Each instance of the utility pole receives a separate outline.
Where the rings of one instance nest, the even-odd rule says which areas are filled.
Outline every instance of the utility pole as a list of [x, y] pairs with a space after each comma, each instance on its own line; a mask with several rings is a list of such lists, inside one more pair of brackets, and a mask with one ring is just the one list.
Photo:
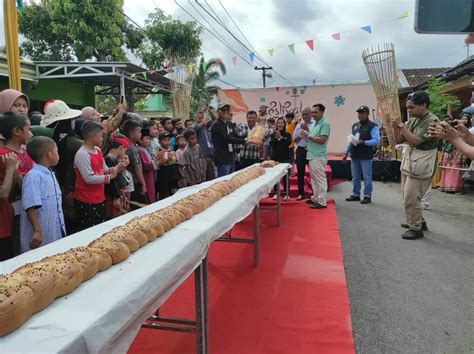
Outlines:
[[254, 69], [258, 71], [262, 71], [263, 85], [264, 89], [266, 86], [266, 77], [270, 78], [272, 77], [271, 73], [266, 74], [268, 73], [265, 72], [272, 70], [272, 67], [258, 67], [256, 65]]

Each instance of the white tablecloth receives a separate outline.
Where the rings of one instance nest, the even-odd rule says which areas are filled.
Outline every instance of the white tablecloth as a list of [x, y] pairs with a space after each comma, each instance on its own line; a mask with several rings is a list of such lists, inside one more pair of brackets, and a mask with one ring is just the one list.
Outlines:
[[[97, 275], [90, 280], [82, 284], [70, 294], [53, 302], [49, 307], [33, 316], [20, 328], [6, 337], [0, 338], [0, 353], [16, 352], [71, 353], [125, 353], [128, 349], [143, 323], [199, 265], [207, 253], [209, 244], [251, 213], [258, 201], [268, 195], [268, 191], [286, 172], [289, 164], [282, 164], [267, 170], [265, 174], [222, 199], [198, 215], [174, 228], [155, 241], [136, 251], [128, 259]], [[36, 261], [46, 256], [66, 251], [71, 248], [85, 245], [113, 227], [124, 223], [133, 217], [155, 211], [218, 181], [230, 177], [229, 176], [199, 185], [179, 190], [174, 196], [102, 224], [67, 237], [54, 243], [29, 252], [5, 262], [0, 262], [0, 273], [7, 273], [28, 262]]]

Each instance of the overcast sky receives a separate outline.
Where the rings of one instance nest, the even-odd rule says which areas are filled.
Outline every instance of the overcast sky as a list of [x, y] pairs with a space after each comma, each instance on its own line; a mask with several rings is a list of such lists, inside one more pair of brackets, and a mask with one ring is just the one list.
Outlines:
[[[398, 68], [417, 68], [453, 66], [466, 58], [466, 48], [463, 41], [464, 37], [459, 35], [420, 35], [413, 31], [415, 0], [273, 0], [220, 0], [247, 38], [266, 63], [270, 65], [295, 85], [310, 85], [314, 79], [319, 83], [360, 80], [367, 80], [367, 74], [361, 58], [361, 52], [368, 47], [390, 41], [395, 45]], [[231, 58], [235, 55], [205, 30], [202, 35], [204, 56], [208, 58], [221, 57], [229, 71], [222, 79], [240, 87], [256, 87], [262, 84], [261, 75], [239, 57], [235, 67]], [[183, 21], [192, 19], [171, 0], [125, 0], [124, 10], [133, 19], [143, 26], [148, 13], [158, 6], [168, 14]], [[234, 40], [193, 1], [179, 0], [177, 1], [210, 29], [208, 25], [190, 4], [200, 10], [225, 39], [240, 55], [248, 60], [248, 52]], [[222, 8], [218, 0], [198, 0], [201, 5], [206, 6], [206, 1], [234, 34], [247, 44]], [[336, 41], [329, 35], [341, 32], [368, 25], [373, 26], [371, 35], [361, 29], [341, 34], [341, 41]], [[274, 73], [273, 78], [267, 82], [267, 86], [285, 86], [291, 84]], [[406, 9], [410, 13], [407, 19], [388, 22], [400, 16]], [[314, 52], [304, 42], [309, 39], [314, 39]], [[291, 53], [287, 45], [295, 42], [295, 54]], [[268, 48], [276, 48], [273, 57], [268, 54]], [[261, 61], [255, 60], [254, 64], [262, 65]], [[3, 44], [3, 32], [1, 38]]]

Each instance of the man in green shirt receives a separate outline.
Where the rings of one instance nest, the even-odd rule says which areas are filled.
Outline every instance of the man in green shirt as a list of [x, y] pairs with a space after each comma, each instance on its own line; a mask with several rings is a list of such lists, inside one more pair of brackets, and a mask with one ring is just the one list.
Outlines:
[[401, 166], [401, 181], [403, 202], [405, 210], [406, 224], [400, 225], [409, 230], [402, 235], [402, 239], [412, 240], [424, 237], [423, 231], [428, 229], [427, 224], [422, 215], [422, 210], [421, 201], [431, 184], [432, 176], [434, 172], [437, 152], [438, 139], [430, 135], [428, 131], [429, 125], [438, 120], [438, 118], [428, 110], [430, 102], [428, 94], [424, 91], [416, 91], [409, 95], [406, 103], [406, 107], [410, 118], [406, 124], [401, 122], [400, 117], [396, 117], [392, 123], [394, 130], [394, 136], [397, 143], [406, 143], [408, 146], [403, 156]]
[[304, 129], [300, 130], [300, 136], [307, 141], [307, 159], [309, 162], [309, 166], [313, 195], [307, 202], [312, 209], [322, 209], [327, 207], [326, 196], [328, 187], [325, 170], [328, 155], [327, 150], [327, 144], [330, 133], [330, 124], [324, 119], [325, 106], [319, 103], [312, 106], [311, 114], [315, 122], [308, 131]]

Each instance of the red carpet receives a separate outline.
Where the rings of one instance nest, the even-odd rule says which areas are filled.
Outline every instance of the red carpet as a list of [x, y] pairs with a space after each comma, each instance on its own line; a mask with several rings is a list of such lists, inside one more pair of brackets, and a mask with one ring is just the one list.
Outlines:
[[[335, 208], [333, 203], [328, 204], [328, 208], [323, 210], [311, 210], [302, 202], [293, 202], [282, 206], [282, 227], [276, 227], [274, 212], [261, 211], [261, 259], [259, 268], [252, 269], [253, 250], [251, 245], [234, 244], [214, 242], [209, 253], [209, 273], [210, 353], [235, 354], [280, 353], [354, 353], [349, 305]], [[196, 353], [196, 336], [192, 334], [142, 329], [128, 353]], [[161, 309], [162, 316], [194, 318], [193, 281], [191, 276], [171, 297]], [[232, 235], [250, 235], [252, 223], [250, 218], [235, 227]]]

